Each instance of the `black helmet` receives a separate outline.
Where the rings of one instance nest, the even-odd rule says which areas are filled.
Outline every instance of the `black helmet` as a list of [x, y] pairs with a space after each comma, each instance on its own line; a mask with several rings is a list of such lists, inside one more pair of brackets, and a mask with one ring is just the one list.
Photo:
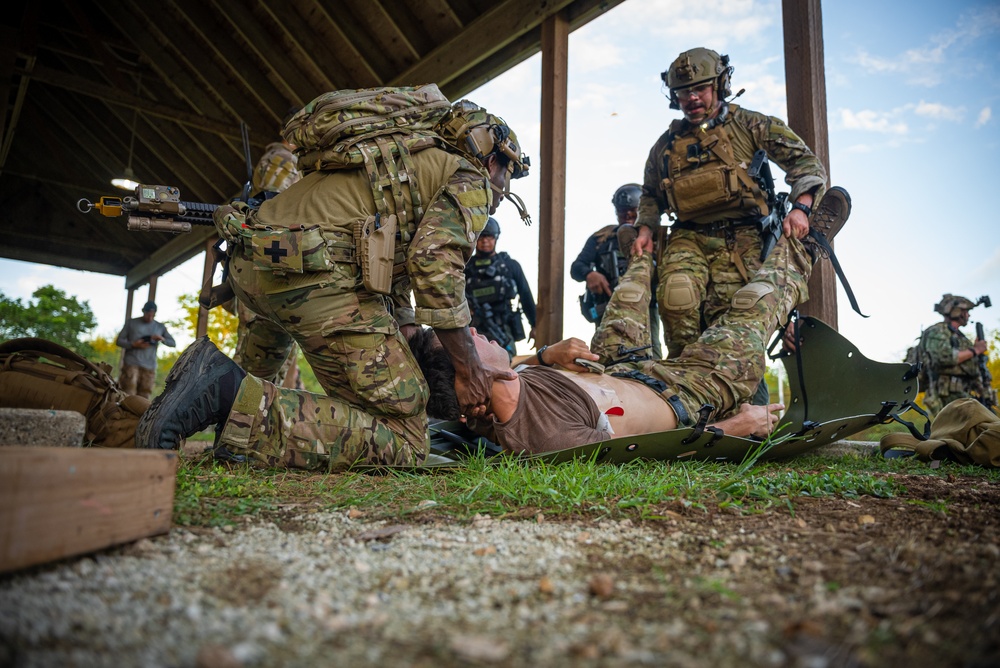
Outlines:
[[638, 208], [639, 200], [641, 193], [641, 187], [635, 183], [629, 183], [618, 188], [611, 199], [616, 211], [619, 211]]
[[484, 228], [480, 234], [480, 236], [494, 237], [495, 238], [499, 237], [500, 229], [498, 222], [492, 217], [489, 218]]

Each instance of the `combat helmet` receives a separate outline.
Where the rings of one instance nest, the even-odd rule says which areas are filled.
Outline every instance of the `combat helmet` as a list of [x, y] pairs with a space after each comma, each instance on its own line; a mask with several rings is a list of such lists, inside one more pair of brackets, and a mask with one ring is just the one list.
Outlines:
[[528, 175], [530, 159], [522, 153], [516, 135], [502, 119], [468, 100], [457, 101], [435, 127], [435, 132], [460, 153], [481, 163], [492, 153], [502, 154], [510, 160], [511, 177], [515, 179]]
[[480, 233], [480, 237], [484, 236], [489, 237], [498, 238], [500, 234], [500, 229], [498, 221], [494, 217], [489, 217], [484, 229]]
[[453, 149], [482, 165], [490, 154], [505, 155], [509, 176], [503, 194], [514, 203], [525, 223], [530, 225], [530, 217], [521, 199], [509, 191], [509, 179], [517, 179], [528, 175], [530, 164], [529, 156], [524, 155], [516, 135], [504, 120], [470, 101], [464, 99], [455, 103], [435, 127], [435, 132]]
[[669, 88], [670, 109], [681, 109], [676, 91], [710, 81], [714, 82], [720, 100], [731, 96], [730, 79], [734, 68], [729, 65], [730, 60], [728, 55], [721, 55], [710, 49], [699, 47], [681, 53], [661, 75], [661, 80]]
[[978, 305], [967, 298], [960, 296], [956, 296], [949, 293], [943, 295], [942, 299], [934, 308], [936, 312], [942, 315], [950, 317], [959, 317], [961, 310], [968, 310]]
[[617, 189], [614, 194], [611, 201], [617, 213], [618, 212], [630, 209], [634, 209], [638, 207], [641, 191], [641, 187], [635, 183], [630, 183], [622, 186]]

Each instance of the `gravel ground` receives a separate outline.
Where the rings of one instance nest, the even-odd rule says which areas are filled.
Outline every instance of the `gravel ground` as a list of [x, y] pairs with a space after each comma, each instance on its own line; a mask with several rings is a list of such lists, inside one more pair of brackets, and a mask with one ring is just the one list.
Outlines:
[[[680, 619], [636, 626], [626, 635], [611, 629], [590, 648], [595, 620], [628, 615], [630, 605], [616, 589], [640, 587], [612, 570], [591, 572], [588, 556], [597, 552], [614, 561], [628, 553], [666, 564], [677, 541], [633, 525], [630, 520], [587, 523], [586, 530], [564, 523], [476, 519], [469, 525], [391, 525], [362, 523], [342, 514], [313, 514], [292, 519], [293, 532], [268, 524], [199, 532], [177, 529], [165, 536], [0, 581], [0, 632], [7, 655], [0, 654], [0, 665], [63, 666], [315, 665], [336, 657], [337, 665], [426, 665], [442, 661], [557, 664], [582, 654], [611, 652], [623, 662], [660, 664], [663, 654], [648, 648], [685, 635], [688, 626]], [[763, 620], [747, 631], [758, 632], [767, 625]], [[754, 648], [767, 659], [767, 648]]]
[[[529, 513], [519, 519], [474, 518], [470, 523], [435, 514], [432, 503], [406, 516], [406, 526], [371, 520], [358, 510], [329, 513], [296, 508], [279, 517], [221, 529], [174, 529], [168, 534], [88, 556], [0, 577], [0, 666], [192, 666], [214, 668], [265, 666], [632, 666], [981, 666], [1000, 665], [999, 486], [983, 480], [909, 476], [904, 499], [797, 499], [793, 515], [784, 507], [753, 515], [696, 510], [677, 503], [658, 508], [650, 520], [555, 519]], [[934, 512], [930, 503], [948, 498], [948, 513]]]

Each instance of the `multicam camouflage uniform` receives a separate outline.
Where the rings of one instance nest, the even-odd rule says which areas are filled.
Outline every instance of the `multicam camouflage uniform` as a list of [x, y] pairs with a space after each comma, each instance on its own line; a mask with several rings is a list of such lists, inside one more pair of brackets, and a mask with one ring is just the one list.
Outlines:
[[[249, 374], [241, 385], [232, 410], [220, 434], [219, 445], [274, 465], [335, 470], [360, 462], [419, 465], [429, 448], [425, 407], [429, 390], [388, 308], [389, 297], [365, 290], [354, 254], [354, 225], [376, 214], [371, 184], [365, 170], [312, 171], [279, 196], [264, 203], [252, 222], [283, 232], [301, 224], [306, 231], [318, 225], [326, 269], [300, 272], [263, 270], [271, 257], [276, 264], [299, 254], [294, 233], [286, 242], [264, 236], [245, 239], [230, 259], [230, 281], [238, 298], [285, 333], [298, 343], [328, 396], [281, 388]], [[471, 319], [464, 293], [464, 269], [487, 217], [492, 194], [484, 171], [463, 158], [434, 147], [409, 156], [421, 200], [428, 204], [409, 232], [409, 242], [397, 241], [397, 255], [405, 272], [394, 273], [394, 283], [409, 279], [414, 293], [416, 322], [448, 330], [467, 326]], [[226, 209], [215, 216], [221, 234], [226, 225]]]
[[760, 266], [760, 238], [755, 224], [761, 215], [759, 190], [752, 196], [753, 188], [742, 185], [744, 197], [730, 206], [705, 205], [700, 208], [685, 207], [680, 191], [668, 192], [676, 183], [678, 175], [670, 173], [671, 152], [676, 164], [683, 164], [686, 176], [693, 176], [713, 163], [718, 168], [719, 159], [698, 163], [699, 158], [688, 158], [687, 146], [700, 141], [704, 151], [701, 160], [728, 139], [735, 168], [743, 173], [732, 177], [732, 181], [742, 184], [749, 182], [746, 172], [755, 151], [762, 148], [786, 173], [786, 181], [791, 187], [790, 202], [807, 192], [814, 191], [814, 207], [825, 192], [826, 174], [823, 165], [799, 137], [780, 119], [729, 104], [723, 107], [716, 118], [723, 119], [707, 131], [682, 119], [676, 120], [652, 147], [645, 165], [643, 191], [639, 205], [637, 226], [649, 226], [656, 233], [662, 213], [668, 211], [677, 218], [658, 263], [657, 301], [670, 357], [676, 357], [727, 309], [736, 291], [743, 286]]
[[[680, 402], [691, 422], [702, 405], [708, 404], [717, 408], [731, 407], [729, 411], [719, 411], [713, 419], [724, 418], [750, 399], [764, 374], [766, 346], [771, 335], [787, 318], [795, 305], [808, 298], [808, 280], [812, 270], [812, 260], [799, 240], [782, 238], [748, 283], [736, 291], [727, 310], [717, 317], [715, 323], [677, 357], [663, 361], [651, 360], [613, 364], [620, 356], [618, 347], [633, 348], [649, 344], [649, 283], [654, 260], [649, 253], [633, 257], [608, 306], [601, 326], [591, 343], [591, 349], [600, 356], [607, 373], [636, 371], [667, 386], [660, 394], [668, 402]], [[685, 423], [679, 414], [679, 423]]]
[[926, 389], [924, 403], [932, 417], [946, 405], [958, 399], [970, 397], [972, 392], [983, 397], [983, 385], [980, 374], [976, 355], [960, 364], [956, 361], [961, 350], [972, 350], [975, 344], [957, 328], [952, 328], [948, 322], [939, 322], [926, 329], [921, 337], [921, 345], [931, 385]]

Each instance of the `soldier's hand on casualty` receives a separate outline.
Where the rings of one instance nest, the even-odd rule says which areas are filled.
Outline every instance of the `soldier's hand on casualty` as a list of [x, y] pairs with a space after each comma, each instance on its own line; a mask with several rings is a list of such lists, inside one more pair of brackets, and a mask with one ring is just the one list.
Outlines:
[[576, 363], [576, 359], [581, 358], [595, 362], [599, 360], [599, 356], [591, 352], [587, 344], [578, 338], [572, 337], [551, 345], [546, 349], [544, 357], [547, 364], [554, 364], [566, 369], [581, 372], [587, 372], [586, 368]]
[[651, 228], [644, 225], [638, 228], [638, 234], [632, 246], [632, 254], [641, 257], [644, 251], [652, 253], [653, 249], [652, 232]]
[[594, 294], [603, 294], [611, 297], [612, 292], [607, 278], [602, 273], [595, 271], [591, 271], [586, 277], [586, 284], [589, 291]]
[[484, 416], [491, 397], [493, 381], [498, 380], [514, 380], [517, 376], [515, 372], [509, 368], [484, 367], [481, 363], [470, 368], [463, 369], [461, 374], [457, 365], [455, 385], [458, 402], [465, 416], [478, 417]]
[[785, 237], [789, 237], [793, 236], [798, 239], [803, 239], [809, 233], [809, 220], [805, 213], [799, 209], [793, 209], [785, 218], [783, 222], [783, 232]]

